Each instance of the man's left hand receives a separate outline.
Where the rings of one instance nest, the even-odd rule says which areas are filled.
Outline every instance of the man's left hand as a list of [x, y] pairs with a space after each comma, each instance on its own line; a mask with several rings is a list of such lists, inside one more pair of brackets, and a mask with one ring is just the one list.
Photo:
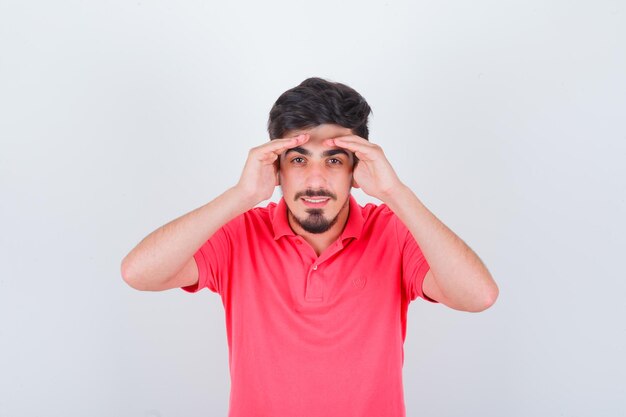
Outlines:
[[403, 185], [389, 162], [380, 146], [356, 135], [348, 135], [325, 140], [324, 144], [328, 146], [336, 146], [353, 152], [359, 160], [354, 167], [353, 176], [356, 188], [361, 188], [365, 193], [378, 199], [384, 202], [389, 195]]

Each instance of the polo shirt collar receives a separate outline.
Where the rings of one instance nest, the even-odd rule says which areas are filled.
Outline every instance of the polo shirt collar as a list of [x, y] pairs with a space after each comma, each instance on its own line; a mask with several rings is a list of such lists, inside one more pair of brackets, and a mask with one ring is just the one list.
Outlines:
[[349, 216], [345, 227], [342, 233], [341, 237], [342, 241], [348, 238], [352, 237], [358, 239], [360, 236], [363, 228], [364, 220], [361, 208], [358, 204], [355, 198], [350, 193], [349, 200]]
[[288, 221], [287, 214], [287, 207], [283, 197], [282, 196], [274, 210], [273, 215], [271, 219], [274, 235], [274, 240], [276, 240], [283, 236], [295, 236], [295, 234], [291, 228]]
[[[350, 193], [349, 198], [349, 216], [345, 227], [340, 238], [342, 241], [348, 238], [359, 238], [361, 234], [364, 222], [364, 220], [361, 209], [354, 197]], [[274, 240], [276, 240], [283, 236], [296, 236], [289, 224], [287, 214], [287, 206], [282, 196], [275, 209], [271, 219], [274, 235]]]

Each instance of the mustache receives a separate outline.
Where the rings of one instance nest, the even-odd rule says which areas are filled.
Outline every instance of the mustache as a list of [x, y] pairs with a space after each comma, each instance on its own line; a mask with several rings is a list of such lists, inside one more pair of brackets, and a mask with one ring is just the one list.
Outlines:
[[321, 189], [322, 190], [308, 190], [299, 192], [295, 194], [294, 199], [296, 201], [301, 198], [304, 197], [328, 197], [335, 200], [337, 199], [337, 196], [333, 193], [329, 191]]

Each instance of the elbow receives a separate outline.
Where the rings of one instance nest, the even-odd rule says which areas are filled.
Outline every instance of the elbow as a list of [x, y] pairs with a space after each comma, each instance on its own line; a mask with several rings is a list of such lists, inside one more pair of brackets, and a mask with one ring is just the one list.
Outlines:
[[120, 267], [120, 270], [123, 281], [132, 288], [138, 290], [143, 291], [148, 290], [142, 285], [141, 281], [133, 271], [131, 266], [126, 257], [123, 260]]
[[172, 288], [169, 284], [157, 280], [151, 275], [145, 271], [134, 267], [132, 263], [127, 260], [125, 257], [120, 266], [122, 279], [127, 284], [133, 289], [141, 291], [161, 291]]
[[482, 291], [480, 296], [476, 298], [476, 302], [466, 311], [473, 312], [481, 312], [491, 307], [496, 301], [499, 295], [499, 289], [495, 282], [492, 282], [492, 285]]

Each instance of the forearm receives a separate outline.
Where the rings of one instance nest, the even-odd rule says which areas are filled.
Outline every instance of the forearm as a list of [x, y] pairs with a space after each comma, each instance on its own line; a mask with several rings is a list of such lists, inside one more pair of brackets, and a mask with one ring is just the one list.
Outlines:
[[145, 284], [149, 281], [153, 283], [160, 283], [164, 282], [179, 272], [201, 246], [221, 227], [232, 219], [250, 209], [256, 204], [242, 194], [236, 187], [229, 189], [208, 203], [162, 226], [144, 238], [122, 261], [122, 275], [126, 281]]
[[385, 202], [407, 227], [419, 245], [430, 267], [434, 279], [441, 292], [445, 297], [445, 303], [452, 307], [468, 311], [480, 309], [493, 303], [498, 294], [498, 289], [490, 273], [477, 255], [453, 232], [425, 207], [413, 192], [404, 185], [396, 188], [385, 198]]

